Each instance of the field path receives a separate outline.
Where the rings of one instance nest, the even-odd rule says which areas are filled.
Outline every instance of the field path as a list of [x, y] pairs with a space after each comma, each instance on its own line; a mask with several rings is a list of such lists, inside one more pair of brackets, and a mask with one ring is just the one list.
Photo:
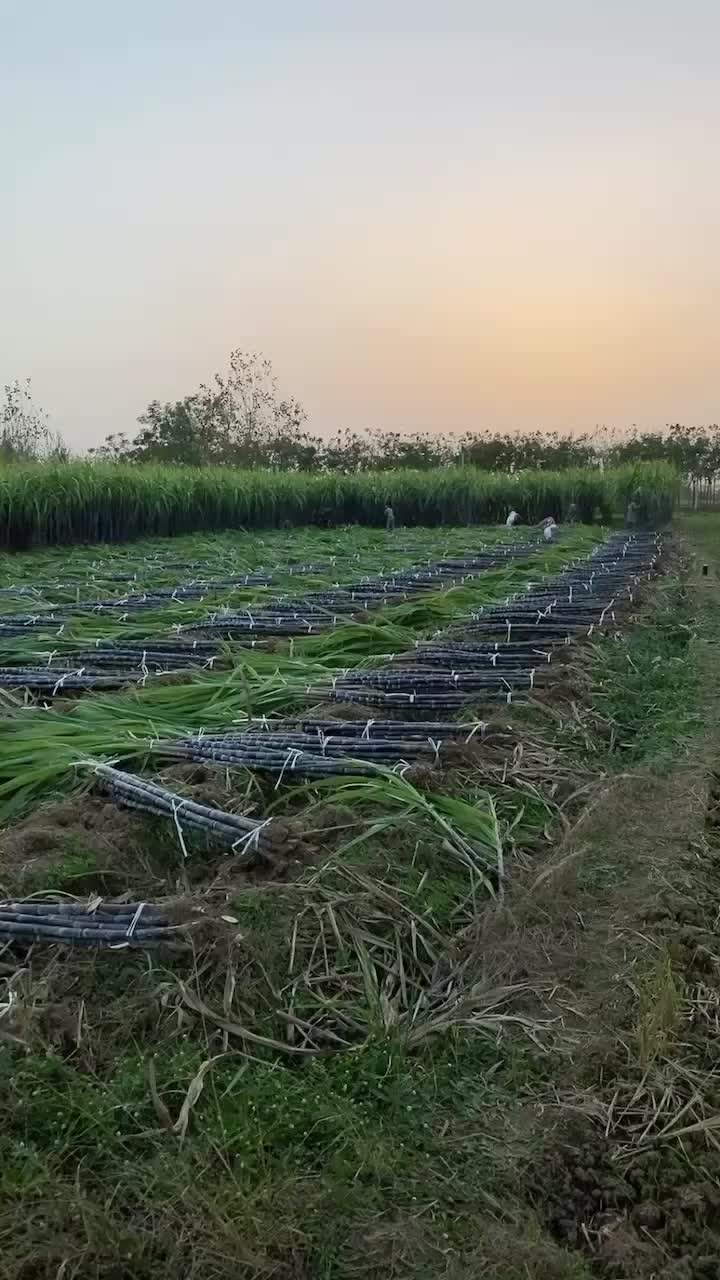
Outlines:
[[[720, 525], [705, 519], [683, 522], [679, 529], [696, 560], [685, 569], [687, 600], [694, 623], [686, 660], [700, 676], [693, 716], [668, 735], [660, 756], [605, 783], [536, 881], [514, 905], [515, 926], [509, 951], [522, 972], [530, 973], [539, 997], [534, 1016], [556, 1029], [546, 1081], [522, 1113], [516, 1128], [523, 1197], [547, 1234], [538, 1247], [532, 1216], [527, 1220], [527, 1259], [506, 1266], [497, 1260], [489, 1274], [504, 1278], [598, 1276], [627, 1280], [702, 1280], [717, 1276], [720, 1245], [720, 959], [716, 930], [720, 912], [720, 697], [717, 678], [720, 637]], [[548, 1237], [561, 1247], [557, 1255], [547, 1255]]]

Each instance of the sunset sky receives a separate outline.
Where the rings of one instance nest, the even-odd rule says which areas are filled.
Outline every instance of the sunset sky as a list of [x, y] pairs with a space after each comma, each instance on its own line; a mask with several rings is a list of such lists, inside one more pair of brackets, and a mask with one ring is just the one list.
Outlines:
[[97, 443], [110, 431], [130, 430], [150, 398], [178, 398], [225, 366], [232, 347], [256, 349], [271, 357], [283, 391], [299, 397], [318, 433], [345, 426], [446, 431], [529, 428], [591, 429], [595, 424], [707, 423], [720, 418], [720, 6], [716, 0], [442, 0], [278, 0], [261, 6], [256, 0], [0, 0], [0, 381], [28, 377], [55, 425], [77, 449]]

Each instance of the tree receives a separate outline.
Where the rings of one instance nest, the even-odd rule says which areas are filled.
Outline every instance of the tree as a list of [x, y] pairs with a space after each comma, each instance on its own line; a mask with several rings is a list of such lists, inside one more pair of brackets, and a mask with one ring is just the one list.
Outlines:
[[138, 420], [142, 428], [130, 449], [131, 461], [170, 462], [197, 465], [222, 462], [227, 454], [226, 442], [227, 428], [225, 407], [222, 395], [202, 386], [198, 392], [179, 401], [162, 405], [157, 400], [152, 402]]
[[326, 469], [350, 472], [369, 468], [375, 465], [377, 458], [370, 434], [363, 435], [347, 429], [340, 431], [323, 447], [323, 464]]
[[93, 454], [97, 458], [138, 462], [170, 462], [188, 465], [227, 464], [242, 466], [273, 466], [284, 469], [311, 468], [320, 464], [322, 444], [305, 430], [306, 414], [297, 399], [281, 399], [270, 361], [255, 353], [236, 350], [231, 353], [227, 374], [215, 374], [210, 386], [202, 383], [197, 391], [175, 402], [152, 401], [138, 420], [141, 429], [132, 442], [122, 435], [110, 436]]
[[87, 453], [93, 460], [117, 462], [131, 460], [131, 455], [133, 451], [133, 444], [124, 432], [119, 432], [108, 435], [102, 445], [90, 448]]
[[4, 386], [4, 399], [0, 408], [0, 457], [4, 461], [29, 461], [41, 458], [58, 461], [68, 460], [69, 452], [60, 435], [50, 428], [48, 415], [33, 401], [30, 378], [22, 383], [17, 379]]
[[417, 432], [407, 435], [402, 435], [398, 432], [385, 431], [373, 434], [372, 445], [375, 465], [380, 469], [392, 469], [400, 467], [408, 467], [420, 470], [428, 470], [442, 466], [453, 460], [452, 449], [440, 438]]

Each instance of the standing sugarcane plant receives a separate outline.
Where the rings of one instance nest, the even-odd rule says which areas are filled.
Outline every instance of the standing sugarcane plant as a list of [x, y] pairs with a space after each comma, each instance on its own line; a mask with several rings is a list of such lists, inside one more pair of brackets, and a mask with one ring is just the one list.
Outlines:
[[677, 473], [669, 464], [659, 463], [614, 469], [583, 468], [560, 471], [527, 470], [514, 473], [487, 472], [466, 464], [423, 471], [401, 468], [389, 471], [313, 472], [162, 465], [79, 463], [20, 463], [4, 469], [0, 478], [0, 545], [16, 548], [84, 542], [117, 542], [145, 536], [166, 536], [232, 528], [258, 529], [307, 524], [338, 525], [358, 523], [383, 527], [385, 505], [391, 504], [398, 525], [425, 525], [499, 523], [513, 507], [531, 524], [552, 512], [559, 519], [574, 506], [581, 521], [610, 517], [627, 491], [641, 491], [644, 514], [667, 518], [677, 490]]

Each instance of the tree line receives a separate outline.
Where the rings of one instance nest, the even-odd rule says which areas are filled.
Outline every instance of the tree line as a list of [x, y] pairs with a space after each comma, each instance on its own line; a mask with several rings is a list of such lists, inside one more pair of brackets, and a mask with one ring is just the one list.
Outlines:
[[[572, 467], [615, 465], [639, 461], [668, 461], [695, 486], [714, 485], [720, 474], [720, 425], [689, 427], [674, 423], [662, 429], [614, 433], [605, 429], [573, 436], [554, 431], [498, 432], [488, 430], [440, 436], [420, 432], [402, 433], [375, 428], [362, 432], [344, 429], [327, 440], [309, 431], [306, 412], [296, 398], [282, 396], [270, 361], [254, 352], [232, 351], [227, 370], [181, 399], [164, 403], [154, 399], [139, 417], [137, 432], [109, 434], [101, 445], [88, 451], [91, 459], [134, 463], [167, 463], [198, 466], [221, 465], [289, 471], [338, 471], [347, 473], [408, 467], [423, 471], [455, 464], [471, 464], [490, 471], [563, 470]], [[67, 460], [71, 455], [58, 434], [51, 430], [48, 415], [33, 402], [29, 383], [6, 384], [0, 414], [0, 457], [3, 461], [42, 459]]]

